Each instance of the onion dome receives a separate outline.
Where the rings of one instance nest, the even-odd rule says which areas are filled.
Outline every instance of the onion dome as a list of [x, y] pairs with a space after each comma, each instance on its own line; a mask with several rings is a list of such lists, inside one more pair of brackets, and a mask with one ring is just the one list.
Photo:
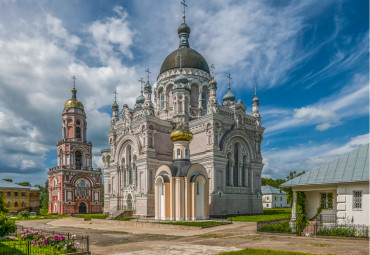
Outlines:
[[214, 79], [213, 77], [209, 82], [209, 88], [212, 89], [216, 90], [217, 88], [217, 83]]
[[207, 72], [209, 75], [210, 73], [209, 67], [207, 62], [201, 54], [194, 50], [190, 48], [189, 41], [188, 39], [190, 34], [190, 27], [184, 22], [178, 27], [178, 33], [180, 41], [179, 44], [179, 48], [168, 55], [163, 62], [160, 70], [160, 74], [172, 69], [176, 69], [180, 68], [180, 60], [179, 56], [181, 55], [181, 68], [192, 68], [201, 70]]
[[64, 108], [77, 108], [83, 110], [84, 110], [84, 106], [83, 106], [82, 102], [79, 101], [76, 97], [77, 90], [74, 88], [71, 90], [72, 94], [72, 98], [66, 101], [65, 106], [64, 104]]
[[170, 135], [170, 139], [174, 142], [175, 141], [191, 141], [193, 137], [193, 135], [190, 131], [188, 127], [188, 126], [183, 125], [183, 124], [181, 121], [177, 126], [172, 132]]
[[145, 100], [145, 99], [142, 93], [137, 97], [136, 102], [136, 104], [143, 104]]
[[148, 80], [144, 87], [144, 92], [149, 93], [153, 92], [152, 91], [152, 87], [149, 82]]
[[112, 111], [118, 111], [119, 109], [119, 107], [116, 101], [114, 101], [114, 103], [112, 105]]
[[179, 26], [178, 31], [179, 36], [181, 33], [185, 33], [190, 35], [191, 30], [189, 26], [184, 22]]
[[236, 98], [235, 96], [232, 92], [231, 94], [230, 88], [227, 93], [224, 95], [223, 100], [224, 101], [234, 101], [234, 103]]
[[176, 84], [183, 83], [181, 84], [186, 84], [188, 83], [188, 79], [183, 75], [179, 75], [174, 79], [174, 83]]

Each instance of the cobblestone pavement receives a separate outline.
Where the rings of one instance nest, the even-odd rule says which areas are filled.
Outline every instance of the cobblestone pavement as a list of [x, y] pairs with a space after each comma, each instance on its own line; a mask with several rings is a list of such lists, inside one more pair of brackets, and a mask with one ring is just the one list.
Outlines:
[[284, 234], [266, 234], [257, 233], [255, 223], [249, 223], [237, 222], [230, 225], [215, 227], [199, 230], [167, 230], [135, 228], [126, 228], [112, 224], [77, 224], [67, 220], [46, 220], [24, 221], [16, 223], [27, 227], [31, 227], [35, 229], [40, 229], [74, 233], [78, 234], [89, 235], [91, 240], [90, 249], [93, 255], [109, 255], [134, 254], [132, 255], [145, 254], [151, 255], [158, 254], [180, 254], [184, 255], [197, 254], [216, 254], [222, 252], [242, 249], [247, 248], [258, 248], [278, 250], [309, 252], [321, 254], [347, 254], [365, 255], [369, 254], [369, 240], [356, 238], [334, 238], [312, 237], [298, 237], [294, 235]]

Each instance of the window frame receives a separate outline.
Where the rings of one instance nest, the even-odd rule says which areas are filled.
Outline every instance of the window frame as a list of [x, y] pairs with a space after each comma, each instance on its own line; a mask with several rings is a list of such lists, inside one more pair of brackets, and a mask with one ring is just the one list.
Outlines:
[[[354, 190], [352, 194], [352, 209], [355, 210], [362, 210], [362, 190]], [[359, 194], [359, 196], [356, 196], [356, 194]], [[355, 205], [358, 204], [357, 206]]]

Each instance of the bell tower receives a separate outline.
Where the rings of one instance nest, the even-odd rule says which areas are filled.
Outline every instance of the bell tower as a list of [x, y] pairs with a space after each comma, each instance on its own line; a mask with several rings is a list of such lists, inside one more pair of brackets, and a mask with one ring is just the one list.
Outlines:
[[73, 77], [73, 81], [72, 97], [65, 103], [62, 115], [62, 138], [57, 144], [57, 166], [49, 169], [49, 213], [67, 214], [72, 213], [80, 213], [101, 212], [101, 197], [102, 193], [101, 174], [100, 168], [95, 170], [92, 167], [92, 143], [87, 140], [87, 119], [82, 102], [77, 99], [77, 91], [75, 87], [75, 83], [76, 77]]

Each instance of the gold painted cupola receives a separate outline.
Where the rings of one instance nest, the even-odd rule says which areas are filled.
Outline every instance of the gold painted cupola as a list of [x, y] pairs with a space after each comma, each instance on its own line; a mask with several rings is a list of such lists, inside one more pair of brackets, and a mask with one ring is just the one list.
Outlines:
[[190, 130], [187, 124], [185, 124], [181, 121], [180, 121], [170, 135], [170, 139], [171, 139], [174, 145], [173, 158], [175, 160], [189, 160], [190, 158], [190, 154], [189, 145], [192, 139], [193, 139], [193, 135]]

